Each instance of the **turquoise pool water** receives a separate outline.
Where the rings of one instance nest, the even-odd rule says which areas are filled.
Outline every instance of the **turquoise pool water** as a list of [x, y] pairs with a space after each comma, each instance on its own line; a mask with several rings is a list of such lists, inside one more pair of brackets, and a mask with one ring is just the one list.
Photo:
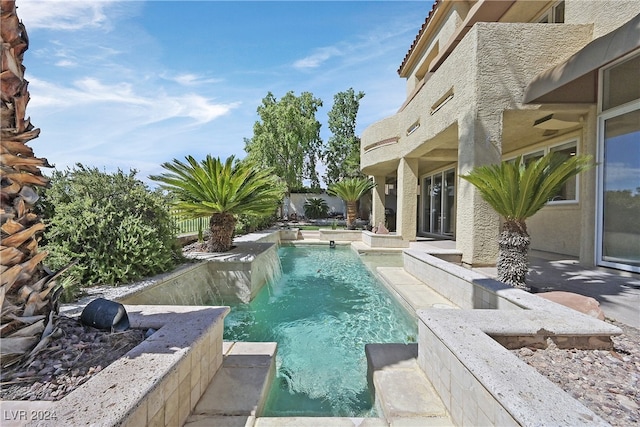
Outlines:
[[349, 416], [353, 417], [376, 416], [367, 382], [367, 367], [364, 347], [366, 343], [414, 342], [417, 335], [416, 321], [399, 306], [363, 264], [359, 256], [347, 247], [282, 247], [278, 250], [282, 266], [282, 276], [277, 282], [266, 285], [250, 304], [233, 306], [225, 321], [225, 341], [276, 341], [278, 345], [276, 362], [277, 374], [269, 394], [263, 416]]

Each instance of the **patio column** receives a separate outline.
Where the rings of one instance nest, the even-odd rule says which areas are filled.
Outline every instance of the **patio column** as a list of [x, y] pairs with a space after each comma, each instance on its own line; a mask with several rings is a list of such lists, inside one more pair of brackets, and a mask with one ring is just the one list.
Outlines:
[[[497, 259], [500, 224], [499, 216], [482, 198], [479, 192], [474, 186], [464, 179], [458, 179], [457, 201], [456, 236], [456, 248], [462, 252], [462, 260], [463, 264], [475, 266], [494, 265]], [[501, 163], [502, 137], [502, 111], [480, 111], [471, 109], [462, 113], [459, 118], [458, 165], [458, 176], [468, 173], [476, 166]]]
[[376, 186], [372, 191], [372, 217], [370, 222], [373, 227], [377, 226], [380, 222], [385, 223], [385, 192], [386, 176], [373, 176], [373, 180]]
[[[579, 260], [581, 265], [589, 267], [596, 267], [595, 250], [597, 243], [596, 225], [597, 221], [597, 207], [595, 194], [597, 193], [597, 174], [598, 168], [592, 168], [582, 172], [578, 175], [580, 194], [581, 216], [580, 247]], [[590, 107], [588, 113], [585, 118], [585, 124], [582, 130], [582, 141], [583, 145], [582, 149], [584, 153], [597, 153], [598, 146], [597, 129], [598, 118], [596, 105]]]
[[416, 239], [417, 219], [417, 197], [418, 175], [418, 158], [401, 158], [399, 164], [397, 173], [398, 177], [397, 179], [398, 185], [397, 193], [398, 201], [397, 200], [396, 234], [401, 235], [403, 239], [411, 241]]

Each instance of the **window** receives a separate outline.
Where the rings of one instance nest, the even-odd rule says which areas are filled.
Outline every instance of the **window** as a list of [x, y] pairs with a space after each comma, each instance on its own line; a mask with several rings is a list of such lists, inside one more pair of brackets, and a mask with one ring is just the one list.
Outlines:
[[640, 69], [640, 55], [639, 55], [603, 71], [603, 84], [602, 111], [608, 110], [625, 104], [632, 101], [640, 99], [640, 78], [638, 78], [638, 73]]
[[[560, 153], [568, 158], [577, 154], [577, 140], [573, 140], [559, 145], [552, 146], [522, 155], [522, 161], [527, 165], [539, 159], [550, 152]], [[574, 203], [578, 201], [578, 182], [577, 177], [572, 177], [563, 185], [560, 191], [553, 199], [549, 200], [549, 204]], [[513, 162], [515, 158], [507, 160]]]
[[539, 23], [564, 23], [565, 11], [565, 4], [564, 0], [557, 3], [550, 8], [541, 15], [536, 21]]
[[[560, 191], [551, 201], [573, 201], [577, 200], [577, 176], [573, 176], [565, 182]], [[550, 148], [550, 152], [558, 153], [562, 155], [567, 159], [577, 154], [576, 142], [571, 142]]]
[[545, 152], [543, 151], [538, 151], [536, 152], [527, 154], [522, 156], [522, 159], [525, 165], [528, 165], [544, 156]]
[[598, 120], [598, 181], [596, 263], [600, 265], [640, 273], [640, 222], [638, 216], [640, 201], [640, 84], [638, 80], [638, 68], [640, 64], [640, 56], [636, 52], [600, 72], [600, 112]]

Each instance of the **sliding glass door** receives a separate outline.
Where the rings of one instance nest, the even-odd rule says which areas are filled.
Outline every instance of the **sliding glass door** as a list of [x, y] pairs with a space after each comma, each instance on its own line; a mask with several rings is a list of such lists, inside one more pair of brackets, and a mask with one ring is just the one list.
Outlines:
[[597, 264], [640, 273], [640, 81], [637, 76], [640, 65], [640, 55], [635, 55], [616, 64], [602, 71], [602, 92], [599, 121], [599, 172], [597, 253]]
[[431, 235], [432, 234], [453, 237], [455, 230], [455, 173], [454, 168], [446, 171], [431, 175], [422, 178], [422, 191], [421, 198], [422, 202], [421, 229], [421, 234]]
[[601, 118], [602, 134], [601, 186], [599, 256], [601, 264], [633, 271], [640, 271], [640, 112], [640, 108], [609, 118]]

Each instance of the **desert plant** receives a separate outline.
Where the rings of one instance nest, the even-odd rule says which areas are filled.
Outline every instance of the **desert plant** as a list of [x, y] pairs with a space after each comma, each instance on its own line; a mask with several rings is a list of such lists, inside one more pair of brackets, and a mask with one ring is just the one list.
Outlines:
[[530, 241], [525, 220], [537, 212], [560, 191], [561, 187], [568, 179], [593, 166], [591, 156], [568, 156], [552, 152], [526, 165], [519, 156], [515, 161], [504, 161], [500, 164], [476, 167], [469, 174], [460, 176], [477, 187], [484, 200], [504, 219], [499, 241], [499, 253], [497, 263], [498, 279], [512, 286], [528, 290], [526, 283], [526, 275], [528, 271], [528, 252]]
[[72, 169], [54, 172], [49, 189], [44, 192], [44, 209], [50, 219], [50, 226], [45, 234], [47, 248], [50, 252], [49, 264], [56, 268], [76, 259], [78, 264], [69, 270], [69, 274], [85, 286], [98, 284], [115, 285], [128, 282], [166, 271], [174, 267], [181, 257], [175, 236], [176, 227], [167, 207], [169, 203], [160, 191], [151, 192], [136, 176], [136, 171], [131, 171], [127, 174], [121, 171], [110, 174], [78, 164]]
[[326, 218], [329, 211], [329, 207], [327, 203], [324, 199], [320, 198], [310, 198], [305, 201], [303, 206], [306, 217], [312, 219]]
[[276, 217], [273, 211], [268, 214], [264, 215], [253, 215], [243, 214], [237, 215], [237, 222], [235, 226], [235, 234], [245, 234], [255, 232], [255, 231], [267, 228], [273, 225], [276, 221]]
[[29, 99], [28, 82], [24, 77], [23, 55], [30, 45], [26, 29], [17, 17], [15, 1], [8, 0], [0, 2], [0, 21], [2, 49], [1, 73], [2, 93], [1, 97], [0, 172], [1, 187], [0, 208], [1, 241], [0, 252], [0, 304], [1, 308], [0, 347], [0, 363], [3, 368], [25, 360], [26, 356], [34, 357], [39, 350], [46, 347], [51, 333], [55, 328], [55, 314], [57, 310], [57, 297], [59, 293], [58, 276], [45, 269], [42, 264], [48, 253], [38, 250], [38, 241], [45, 226], [41, 217], [32, 211], [39, 196], [34, 188], [47, 186], [48, 179], [41, 174], [40, 167], [49, 167], [46, 159], [35, 157], [33, 150], [25, 144], [39, 136], [40, 131], [33, 126], [25, 114]]
[[346, 220], [348, 229], [355, 230], [355, 225], [357, 213], [357, 201], [365, 194], [376, 186], [374, 182], [366, 178], [360, 177], [353, 178], [346, 178], [329, 186], [328, 191], [329, 194], [337, 196], [344, 200], [347, 206], [347, 216]]
[[161, 166], [169, 172], [149, 177], [161, 183], [161, 187], [171, 193], [174, 201], [173, 206], [184, 218], [209, 217], [210, 233], [207, 249], [211, 252], [224, 252], [231, 248], [238, 215], [268, 215], [274, 213], [284, 193], [282, 184], [269, 168], [258, 168], [252, 162], [244, 161], [235, 162], [234, 155], [223, 161], [208, 154], [205, 159], [199, 162], [191, 156], [186, 157], [187, 163], [174, 159], [171, 163], [167, 162]]

